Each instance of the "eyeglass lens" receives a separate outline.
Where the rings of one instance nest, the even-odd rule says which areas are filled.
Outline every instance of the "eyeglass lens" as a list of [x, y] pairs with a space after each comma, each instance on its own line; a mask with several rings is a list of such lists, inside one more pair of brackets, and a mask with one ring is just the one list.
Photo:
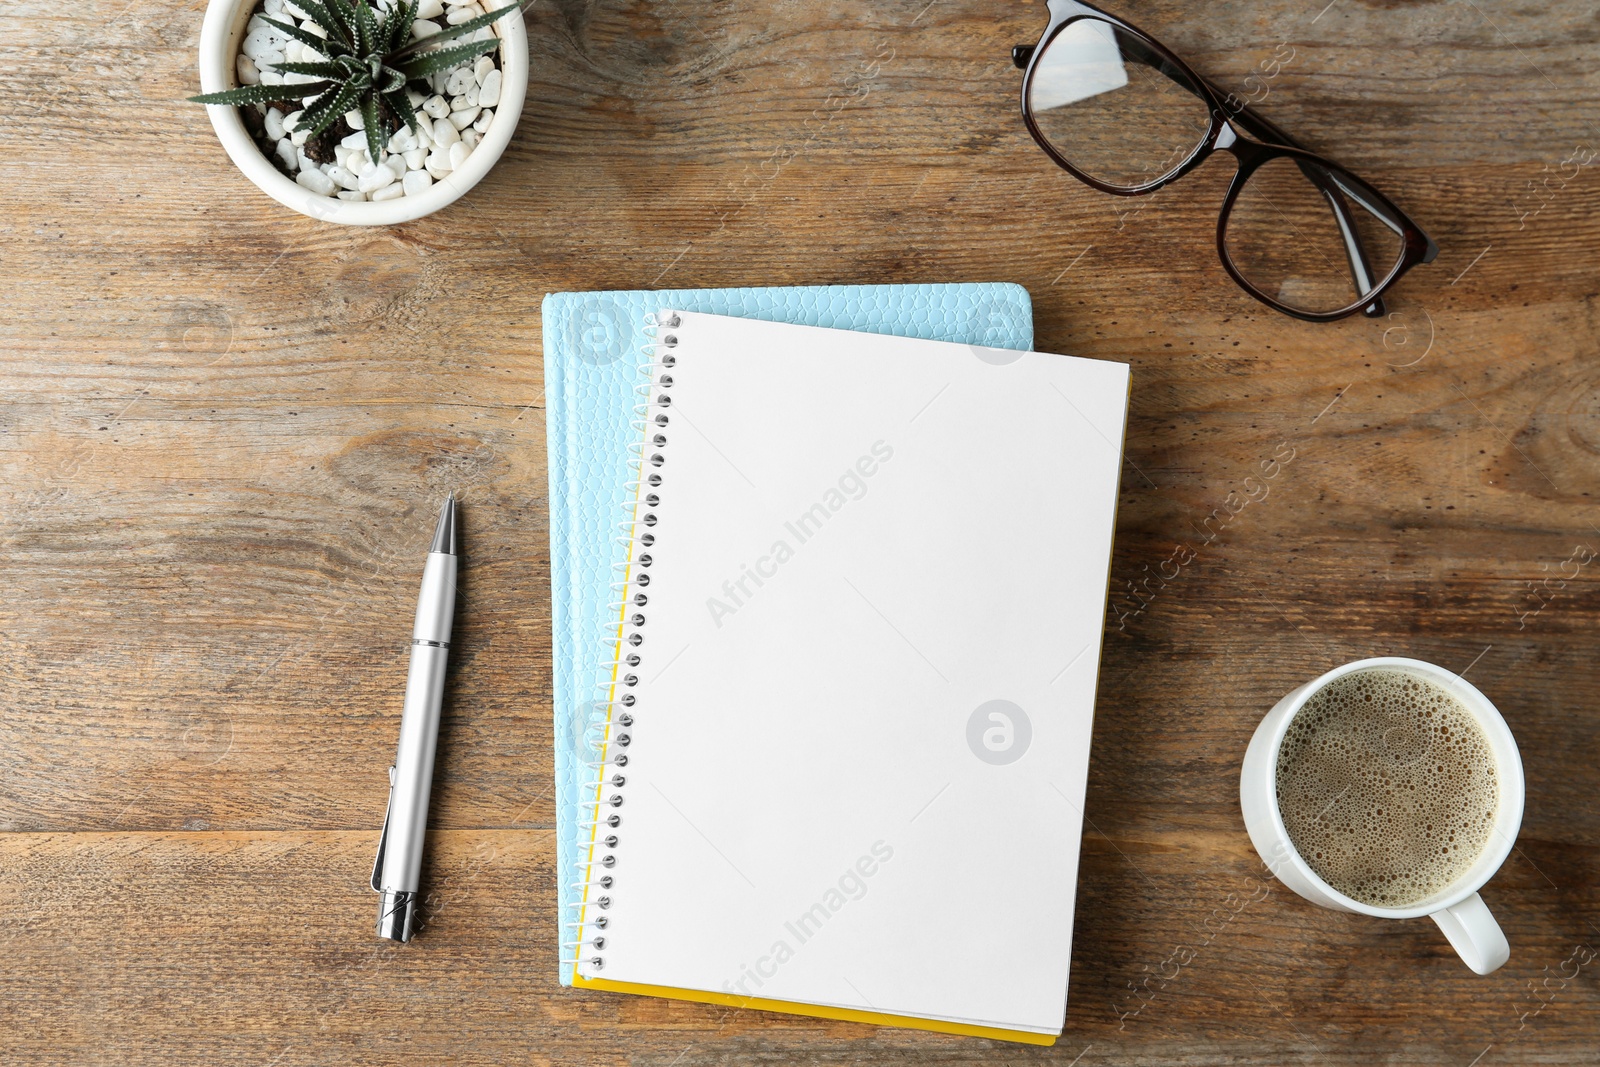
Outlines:
[[1206, 98], [1186, 75], [1136, 37], [1095, 18], [1082, 18], [1068, 24], [1049, 41], [1034, 62], [1027, 103], [1038, 130], [1062, 158], [1093, 179], [1115, 188], [1134, 189], [1153, 183], [1173, 172], [1203, 143], [1211, 128], [1211, 118]]
[[1280, 304], [1308, 313], [1331, 313], [1353, 306], [1390, 276], [1401, 260], [1405, 249], [1402, 223], [1365, 183], [1345, 172], [1299, 158], [1280, 155], [1265, 162], [1250, 175], [1229, 212], [1223, 234], [1224, 251], [1249, 285]]

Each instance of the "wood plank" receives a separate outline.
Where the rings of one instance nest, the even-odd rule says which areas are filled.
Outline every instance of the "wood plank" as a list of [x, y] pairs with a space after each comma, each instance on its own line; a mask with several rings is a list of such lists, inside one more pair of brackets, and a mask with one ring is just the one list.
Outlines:
[[[431, 898], [427, 930], [406, 947], [370, 938], [375, 899], [365, 885], [373, 837], [359, 832], [125, 832], [0, 835], [0, 896], [9, 914], [0, 930], [9, 980], [0, 1015], [10, 1063], [326, 1062], [327, 1058], [498, 1063], [741, 1062], [752, 1057], [898, 1063], [1068, 1062], [1088, 1047], [1099, 1061], [1211, 1063], [1360, 1061], [1378, 1049], [1393, 1063], [1466, 1062], [1493, 1042], [1511, 1062], [1576, 1062], [1592, 1054], [1593, 1017], [1600, 999], [1578, 946], [1596, 943], [1538, 873], [1590, 883], [1600, 874], [1600, 851], [1530, 841], [1488, 889], [1518, 950], [1508, 968], [1485, 980], [1466, 972], [1428, 923], [1395, 924], [1316, 909], [1269, 881], [1240, 829], [1218, 830], [1210, 813], [1188, 813], [1110, 837], [1087, 832], [1067, 1034], [1055, 1049], [1039, 1050], [986, 1041], [560, 988], [554, 982], [553, 839], [549, 830], [447, 831], [434, 836], [426, 876]], [[1100, 826], [1117, 819], [1091, 793], [1091, 821]], [[1452, 1002], [1480, 1006], [1461, 1017], [1439, 1010]]]

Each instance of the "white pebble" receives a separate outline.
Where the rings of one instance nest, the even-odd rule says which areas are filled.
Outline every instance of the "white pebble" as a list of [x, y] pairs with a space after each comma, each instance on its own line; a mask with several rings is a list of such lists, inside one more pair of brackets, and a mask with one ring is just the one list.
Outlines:
[[493, 40], [497, 37], [490, 26], [484, 26], [473, 32], [470, 36], [466, 38], [466, 42]]
[[[260, 84], [271, 85], [280, 85], [284, 83], [284, 76], [270, 69], [260, 69]], [[263, 67], [271, 65], [266, 61], [262, 60]]]
[[287, 39], [280, 32], [261, 22], [260, 27], [248, 33], [241, 45], [241, 52], [257, 62], [282, 62], [284, 58], [283, 50]]
[[422, 106], [422, 110], [429, 116], [433, 118], [445, 118], [450, 112], [449, 102], [442, 96], [435, 95], [426, 100]]
[[278, 141], [275, 147], [276, 153], [287, 169], [292, 172], [298, 168], [298, 159], [294, 144], [286, 139]]
[[424, 169], [428, 152], [425, 148], [419, 147], [404, 153], [403, 158], [409, 171], [418, 171]]
[[384, 163], [377, 163], [371, 170], [360, 177], [357, 187], [360, 191], [370, 194], [396, 181], [399, 176]]
[[275, 141], [281, 140], [286, 136], [283, 121], [284, 116], [282, 111], [275, 107], [269, 107], [266, 113], [264, 123], [268, 137]]
[[446, 16], [447, 23], [451, 25], [458, 25], [477, 17], [484, 13], [474, 3], [462, 6], [453, 7]]
[[341, 190], [337, 195], [339, 199], [347, 201], [362, 202], [367, 201], [367, 195], [358, 191], [352, 190]]
[[490, 72], [496, 69], [495, 62], [491, 56], [485, 55], [479, 57], [473, 69], [475, 81], [482, 85]]
[[448, 7], [455, 8], [465, 6], [470, 4], [474, 4], [477, 0], [443, 0]]
[[420, 0], [417, 12], [418, 19], [432, 19], [443, 13], [444, 7], [441, 0]]
[[236, 67], [239, 83], [243, 85], [255, 85], [260, 83], [260, 73], [255, 61], [246, 55], [240, 54], [237, 58]]
[[413, 40], [421, 40], [442, 32], [441, 28], [434, 22], [424, 19], [419, 19], [413, 22], [411, 33]]
[[353, 109], [345, 113], [344, 118], [347, 124], [354, 130], [364, 130], [364, 120], [361, 112], [357, 109]]
[[458, 169], [466, 159], [471, 150], [466, 144], [459, 142], [450, 146], [449, 151], [449, 158], [451, 169]]
[[443, 178], [453, 170], [446, 152], [439, 150], [435, 150], [429, 154], [426, 160], [426, 171], [436, 180]]
[[337, 188], [335, 181], [316, 167], [303, 169], [296, 175], [296, 181], [301, 185], [320, 195], [327, 196], [333, 194]]
[[460, 143], [466, 146], [469, 150], [476, 147], [480, 138], [480, 134], [474, 129], [470, 127], [462, 131], [462, 140]]
[[452, 121], [440, 121], [433, 124], [433, 141], [440, 147], [446, 147], [460, 140], [459, 130]]
[[494, 115], [494, 111], [490, 109], [484, 109], [477, 120], [473, 124], [471, 128], [481, 134], [487, 132], [493, 120]]
[[404, 186], [398, 182], [394, 182], [382, 188], [368, 193], [369, 200], [376, 202], [399, 198], [405, 194]]
[[425, 171], [414, 170], [408, 172], [403, 179], [403, 190], [406, 195], [417, 195], [431, 186], [434, 180]]
[[303, 109], [297, 109], [283, 116], [283, 128], [286, 133], [291, 133], [296, 130], [304, 113]]
[[466, 109], [452, 112], [449, 118], [450, 123], [459, 131], [471, 125], [477, 118], [481, 111], [478, 107], [474, 106]]
[[281, 14], [283, 9], [283, 4], [282, 0], [263, 0], [263, 7], [264, 13], [268, 15], [277, 16]]
[[340, 144], [334, 147], [336, 165], [343, 167], [347, 166], [349, 157], [352, 155], [352, 150]]
[[499, 69], [494, 69], [485, 76], [480, 86], [478, 94], [478, 102], [480, 106], [489, 107], [498, 105], [503, 76]]
[[300, 42], [294, 39], [289, 39], [285, 44], [284, 49], [284, 53], [286, 61], [291, 62], [299, 62], [303, 60], [303, 47]]
[[362, 131], [357, 131], [343, 138], [339, 143], [348, 148], [353, 149], [365, 149], [367, 145], [366, 134]]
[[292, 143], [296, 146], [303, 146], [309, 138], [310, 132], [308, 128], [297, 128], [289, 135]]
[[463, 93], [467, 86], [475, 83], [471, 69], [466, 67], [458, 67], [451, 71], [446, 82], [446, 95], [455, 96]]
[[325, 169], [325, 173], [337, 183], [346, 190], [359, 190], [360, 181], [356, 174], [343, 165], [336, 165]]

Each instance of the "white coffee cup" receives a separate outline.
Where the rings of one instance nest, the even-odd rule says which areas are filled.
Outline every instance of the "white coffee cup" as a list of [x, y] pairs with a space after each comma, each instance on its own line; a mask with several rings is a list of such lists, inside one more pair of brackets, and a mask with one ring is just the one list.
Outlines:
[[[1382, 657], [1347, 663], [1298, 688], [1279, 701], [1258, 726], [1245, 756], [1239, 789], [1244, 818], [1254, 846], [1280, 881], [1303, 897], [1323, 907], [1391, 919], [1431, 916], [1469, 968], [1480, 974], [1492, 973], [1509, 958], [1509, 943], [1478, 892], [1508, 857], [1521, 824], [1526, 786], [1518, 747], [1502, 716], [1483, 693], [1458, 675], [1432, 664], [1408, 658]], [[1277, 800], [1276, 773], [1280, 751], [1290, 723], [1313, 695], [1340, 677], [1373, 668], [1412, 672], [1453, 694], [1473, 717], [1487, 739], [1495, 762], [1499, 795], [1493, 829], [1481, 853], [1456, 882], [1418, 903], [1403, 907], [1380, 907], [1358, 901], [1329, 886], [1301, 857], [1287, 831]]]

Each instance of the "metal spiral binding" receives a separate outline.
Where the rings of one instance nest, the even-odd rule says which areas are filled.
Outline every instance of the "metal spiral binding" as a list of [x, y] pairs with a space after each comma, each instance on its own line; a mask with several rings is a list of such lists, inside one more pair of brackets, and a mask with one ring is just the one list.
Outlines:
[[[574, 967], [586, 962], [594, 971], [603, 968], [609, 916], [620, 837], [614, 832], [621, 824], [628, 755], [638, 698], [630, 690], [640, 682], [636, 669], [643, 664], [652, 553], [665, 464], [674, 354], [678, 339], [670, 331], [681, 324], [675, 313], [646, 315], [643, 332], [647, 339], [641, 350], [647, 358], [639, 367], [643, 380], [634, 387], [633, 427], [639, 440], [628, 446], [630, 479], [613, 543], [621, 549], [622, 561], [613, 564], [608, 621], [601, 624], [606, 637], [614, 640], [615, 656], [598, 666], [606, 680], [589, 706], [580, 741], [596, 758], [582, 763], [595, 772], [589, 799], [580, 803], [587, 816], [578, 824], [592, 831], [588, 857], [577, 862], [578, 878], [568, 886], [584, 890], [578, 920], [565, 924], [576, 929], [576, 937], [561, 942], [562, 951], [573, 951]], [[593, 948], [597, 954], [582, 960], [584, 948]]]

